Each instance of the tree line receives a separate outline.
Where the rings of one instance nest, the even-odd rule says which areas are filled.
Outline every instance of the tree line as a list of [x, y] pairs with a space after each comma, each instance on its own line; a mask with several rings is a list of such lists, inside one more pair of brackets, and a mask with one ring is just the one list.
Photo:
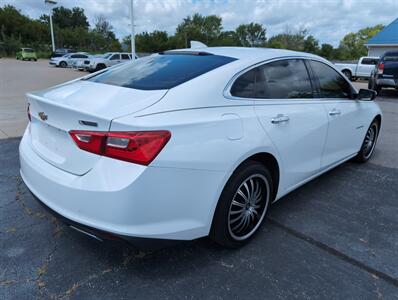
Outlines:
[[[304, 28], [294, 30], [288, 27], [281, 33], [268, 38], [266, 27], [262, 24], [257, 23], [241, 24], [233, 30], [224, 30], [222, 24], [222, 17], [215, 15], [204, 16], [199, 14], [194, 14], [183, 19], [181, 23], [177, 26], [174, 34], [170, 34], [165, 31], [156, 30], [151, 32], [143, 32], [136, 35], [136, 51], [148, 53], [160, 52], [165, 50], [189, 47], [189, 41], [194, 40], [200, 41], [210, 46], [235, 46], [276, 48], [287, 49], [312, 53], [334, 60], [353, 60], [367, 54], [365, 42], [385, 27], [381, 24], [371, 27], [364, 28], [356, 32], [351, 32], [344, 36], [337, 47], [330, 44], [320, 42]], [[94, 53], [110, 51], [130, 50], [130, 36], [126, 36], [120, 42], [116, 37], [112, 26], [104, 16], [100, 15], [96, 17], [92, 28], [82, 8], [76, 7], [69, 9], [61, 6], [53, 9], [53, 20], [55, 35], [55, 40], [57, 47], [65, 47]], [[24, 15], [16, 8], [10, 5], [6, 5], [0, 9], [0, 49], [8, 55], [12, 55], [21, 47], [32, 47], [45, 53], [49, 52], [51, 47], [49, 23], [49, 15], [43, 15], [38, 19], [32, 19]]]

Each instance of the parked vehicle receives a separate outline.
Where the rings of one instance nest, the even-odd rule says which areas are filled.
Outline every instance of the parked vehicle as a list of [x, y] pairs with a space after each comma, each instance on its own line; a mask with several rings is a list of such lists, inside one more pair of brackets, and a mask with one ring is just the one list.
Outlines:
[[357, 64], [353, 64], [337, 63], [335, 64], [338, 69], [350, 80], [355, 80], [359, 78], [362, 78], [367, 79], [370, 77], [371, 73], [374, 68], [375, 65], [377, 65], [379, 58], [377, 57], [361, 57], [358, 62]]
[[66, 48], [59, 48], [61, 49], [57, 49], [51, 54], [50, 58], [61, 57], [65, 55], [66, 54], [74, 53], [77, 52], [72, 49]]
[[124, 62], [126, 62], [132, 59], [131, 54], [132, 53], [107, 52], [109, 53], [106, 53], [102, 56], [90, 59], [89, 62], [87, 70], [90, 72], [93, 72], [98, 71], [117, 64]]
[[21, 50], [20, 51], [16, 53], [16, 59], [19, 60], [27, 60], [31, 61], [32, 60], [37, 61], [37, 56], [35, 51], [31, 48], [21, 48]]
[[375, 91], [361, 89], [359, 93], [352, 84], [336, 70], [334, 65], [319, 56], [286, 50], [230, 47], [211, 48], [176, 50], [146, 57], [52, 88], [27, 94], [29, 123], [20, 145], [21, 176], [28, 187], [39, 200], [74, 228], [100, 239], [115, 237], [137, 242], [145, 238], [180, 240], [190, 240], [209, 235], [216, 242], [227, 247], [238, 247], [249, 241], [263, 222], [270, 204], [312, 179], [350, 159], [365, 163], [373, 154], [381, 124], [381, 110], [374, 100]]
[[368, 83], [368, 87], [373, 90], [380, 92], [382, 88], [393, 88], [398, 89], [398, 51], [391, 51], [387, 52], [381, 57], [379, 62], [372, 72], [370, 79]]
[[50, 59], [49, 64], [58, 67], [66, 68], [67, 67], [72, 67], [73, 62], [83, 59], [89, 59], [90, 57], [87, 53], [81, 52], [82, 53], [77, 53], [65, 54], [64, 56], [60, 57], [55, 57]]

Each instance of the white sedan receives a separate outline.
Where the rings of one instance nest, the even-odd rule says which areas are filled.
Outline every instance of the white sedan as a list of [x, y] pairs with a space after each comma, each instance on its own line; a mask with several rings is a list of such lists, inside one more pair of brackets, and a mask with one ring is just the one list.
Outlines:
[[374, 102], [375, 92], [368, 90], [357, 91], [331, 63], [320, 57], [310, 54], [274, 49], [220, 47], [213, 48], [174, 50], [147, 57], [89, 75], [83, 78], [41, 91], [28, 94], [29, 123], [20, 145], [20, 161], [22, 178], [30, 190], [42, 203], [76, 229], [101, 239], [112, 237], [145, 242], [149, 239], [190, 240], [209, 235], [216, 242], [227, 247], [238, 247], [250, 240], [263, 222], [269, 205], [308, 181], [350, 159], [363, 163], [371, 157], [380, 131], [382, 116], [379, 106]]
[[50, 59], [49, 64], [58, 67], [64, 68], [68, 67], [72, 67], [73, 63], [83, 59], [89, 59], [90, 57], [91, 56], [86, 53], [82, 52], [83, 53], [69, 53], [64, 55], [60, 57], [54, 57]]

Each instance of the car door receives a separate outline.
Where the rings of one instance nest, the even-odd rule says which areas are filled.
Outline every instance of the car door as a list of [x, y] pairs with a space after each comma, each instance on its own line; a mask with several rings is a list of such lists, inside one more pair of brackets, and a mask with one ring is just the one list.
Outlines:
[[116, 54], [118, 53], [114, 54], [109, 58], [109, 66], [112, 66], [117, 64], [121, 62], [120, 58], [120, 54]]
[[255, 112], [264, 130], [264, 134], [268, 136], [275, 146], [282, 160], [284, 176], [281, 182], [281, 188], [286, 191], [291, 189], [320, 171], [321, 158], [326, 138], [328, 121], [324, 107], [322, 102], [313, 98], [313, 86], [306, 65], [302, 59], [283, 59], [264, 64], [256, 69], [255, 96]]
[[352, 96], [355, 91], [349, 82], [338, 73], [335, 69], [323, 62], [310, 60], [309, 64], [311, 68], [314, 79], [318, 87], [319, 96], [319, 100], [323, 100], [329, 121], [327, 138], [321, 164], [322, 168], [326, 168], [357, 153], [360, 148], [368, 124], [363, 123], [367, 119], [365, 115], [364, 104], [359, 101], [354, 100]]
[[67, 60], [67, 62], [69, 66], [73, 64], [73, 62], [75, 62], [79, 56], [79, 54], [72, 54], [72, 56], [71, 54]]

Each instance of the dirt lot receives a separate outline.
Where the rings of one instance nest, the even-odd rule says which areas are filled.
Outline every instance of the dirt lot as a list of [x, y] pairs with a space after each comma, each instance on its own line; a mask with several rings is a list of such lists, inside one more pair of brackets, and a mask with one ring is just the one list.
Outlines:
[[[245, 247], [234, 251], [221, 249], [204, 238], [199, 240], [156, 251], [143, 252], [118, 244], [104, 244], [72, 231], [48, 214], [33, 198], [19, 176], [18, 150], [19, 138], [2, 139], [0, 145], [0, 299], [144, 299], [293, 299], [398, 299], [398, 131], [398, 98], [395, 91], [385, 91], [376, 99], [383, 111], [383, 127], [374, 157], [366, 164], [346, 163], [286, 196], [272, 207], [267, 221], [253, 241]], [[43, 61], [38, 64], [26, 62], [34, 71], [25, 72], [25, 62], [18, 62], [19, 71], [13, 70], [13, 80], [4, 79], [3, 66], [9, 62], [0, 60], [1, 79], [0, 114], [2, 120], [6, 120], [4, 99], [9, 102], [10, 121], [25, 119], [24, 91], [44, 87], [78, 76], [78, 72], [47, 67]], [[52, 74], [45, 83], [42, 75], [35, 76], [40, 68]], [[37, 77], [35, 85], [27, 77]], [[25, 83], [24, 88], [14, 80]], [[12, 114], [18, 106], [18, 114]]]

